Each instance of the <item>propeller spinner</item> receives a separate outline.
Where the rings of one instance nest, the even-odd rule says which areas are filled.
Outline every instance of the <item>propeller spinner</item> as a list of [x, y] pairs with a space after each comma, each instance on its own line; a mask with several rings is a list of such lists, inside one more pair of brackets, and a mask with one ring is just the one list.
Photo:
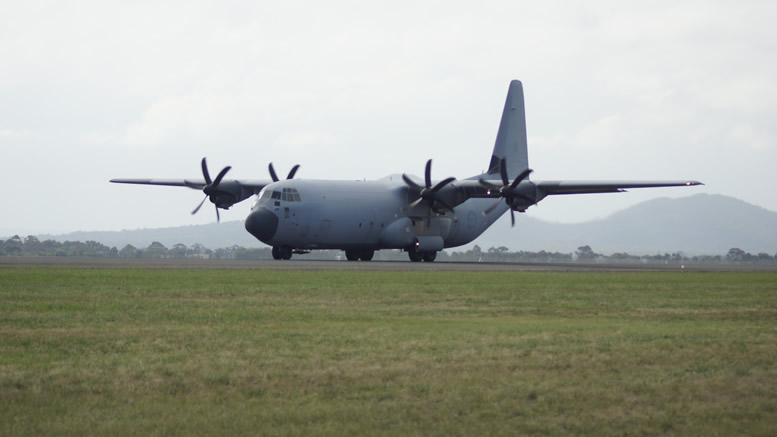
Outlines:
[[503, 184], [502, 186], [495, 185], [483, 179], [478, 180], [481, 185], [491, 190], [497, 191], [501, 198], [493, 205], [484, 211], [484, 214], [490, 214], [500, 203], [503, 197], [510, 208], [511, 218], [511, 224], [514, 228], [515, 223], [515, 219], [513, 207], [518, 197], [532, 204], [536, 203], [535, 200], [517, 191], [520, 182], [527, 178], [533, 170], [527, 169], [519, 174], [511, 184], [507, 174], [507, 166], [506, 162], [503, 158], [500, 163], [500, 173]]
[[435, 203], [452, 212], [454, 212], [453, 207], [445, 201], [438, 197], [438, 193], [441, 189], [455, 180], [454, 176], [442, 180], [432, 187], [431, 172], [432, 159], [429, 159], [426, 164], [425, 171], [425, 186], [420, 185], [405, 174], [402, 175], [404, 182], [412, 189], [418, 192], [419, 198], [409, 205], [407, 209], [411, 209], [426, 200], [430, 210], [435, 208]]
[[220, 195], [232, 195], [229, 193], [218, 189], [219, 185], [226, 174], [231, 168], [231, 166], [224, 167], [218, 174], [215, 180], [211, 180], [207, 165], [206, 159], [204, 156], [201, 162], [202, 173], [206, 183], [202, 190], [206, 195], [196, 208], [192, 211], [192, 215], [197, 213], [204, 203], [209, 197], [214, 204], [216, 209], [217, 221], [220, 222], [220, 215], [218, 209], [217, 197]]

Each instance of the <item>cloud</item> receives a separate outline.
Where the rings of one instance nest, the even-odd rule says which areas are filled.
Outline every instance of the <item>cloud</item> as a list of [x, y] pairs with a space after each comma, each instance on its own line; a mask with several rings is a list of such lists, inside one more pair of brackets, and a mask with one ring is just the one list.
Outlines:
[[127, 127], [120, 139], [121, 144], [133, 146], [160, 146], [172, 143], [179, 143], [183, 140], [212, 140], [244, 123], [250, 116], [250, 110], [239, 97], [221, 93], [195, 93], [190, 95], [174, 96], [167, 96], [155, 103], [144, 112], [140, 120]]
[[[538, 178], [552, 171], [552, 178], [628, 176], [638, 169], [642, 178], [678, 172], [702, 179], [705, 174], [726, 174], [726, 188], [748, 194], [751, 200], [777, 210], [772, 192], [751, 188], [775, 185], [772, 161], [777, 130], [772, 120], [777, 107], [776, 3], [759, 1], [652, 2], [638, 3], [609, 0], [586, 2], [422, 2], [398, 4], [333, 0], [329, 3], [195, 1], [180, 3], [81, 1], [74, 2], [7, 2], [0, 17], [0, 141], [6, 161], [26, 162], [64, 150], [59, 161], [39, 177], [14, 165], [1, 176], [9, 180], [32, 180], [23, 193], [11, 192], [7, 203], [27, 206], [31, 211], [18, 222], [46, 224], [49, 209], [61, 211], [61, 226], [89, 227], [88, 204], [30, 204], [29, 197], [44, 198], [51, 191], [46, 179], [72, 180], [73, 167], [83, 165], [78, 177], [92, 176], [95, 152], [104, 154], [100, 166], [107, 176], [160, 176], [188, 175], [203, 154], [236, 165], [234, 172], [259, 172], [272, 160], [279, 169], [294, 162], [304, 165], [304, 177], [372, 178], [397, 171], [421, 171], [426, 158], [435, 158], [435, 174], [461, 176], [486, 167], [509, 79], [523, 79], [529, 113], [530, 159]], [[150, 216], [144, 208], [132, 208], [169, 191], [127, 187], [125, 194], [106, 210], [117, 214], [93, 226], [130, 227], [156, 224], [167, 210]], [[618, 202], [615, 196], [582, 197], [587, 208], [567, 210], [571, 221], [593, 209], [605, 214]], [[748, 174], [764, 175], [758, 184], [744, 184], [727, 169], [734, 158]], [[109, 201], [117, 186], [102, 187], [102, 182], [89, 184], [89, 191]], [[167, 224], [179, 223], [177, 212], [168, 212]], [[555, 200], [560, 205], [575, 205], [567, 198]]]
[[623, 125], [622, 117], [616, 114], [612, 114], [601, 118], [594, 123], [582, 129], [575, 137], [575, 143], [581, 147], [593, 149], [604, 149], [609, 148], [623, 144], [621, 140], [625, 129]]
[[311, 147], [315, 149], [333, 145], [337, 143], [337, 139], [330, 134], [323, 132], [289, 132], [281, 134], [273, 144], [274, 147], [286, 147], [303, 148], [307, 150]]
[[757, 128], [749, 123], [737, 123], [729, 133], [729, 137], [739, 145], [742, 145], [750, 149], [760, 151], [773, 150], [777, 149], [777, 142], [775, 138], [772, 134]]
[[6, 138], [10, 139], [12, 138], [27, 137], [33, 134], [32, 130], [28, 130], [0, 129], [0, 138]]

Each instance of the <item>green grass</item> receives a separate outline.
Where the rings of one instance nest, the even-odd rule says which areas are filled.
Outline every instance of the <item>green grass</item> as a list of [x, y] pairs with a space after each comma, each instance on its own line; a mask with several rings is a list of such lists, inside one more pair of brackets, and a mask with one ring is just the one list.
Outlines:
[[777, 425], [777, 273], [454, 273], [446, 272], [262, 271], [0, 268], [0, 435], [44, 435], [341, 434], [506, 435], [524, 434], [655, 435], [774, 435]]

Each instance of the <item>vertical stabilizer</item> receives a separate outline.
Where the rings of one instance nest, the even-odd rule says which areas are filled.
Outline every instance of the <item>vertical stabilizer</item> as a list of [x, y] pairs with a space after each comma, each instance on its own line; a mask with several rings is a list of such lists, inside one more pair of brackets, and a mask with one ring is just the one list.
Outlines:
[[528, 157], [524, 98], [522, 83], [517, 80], [512, 80], [510, 84], [489, 167], [488, 174], [500, 174], [500, 161], [506, 159], [508, 177], [512, 179], [528, 168]]

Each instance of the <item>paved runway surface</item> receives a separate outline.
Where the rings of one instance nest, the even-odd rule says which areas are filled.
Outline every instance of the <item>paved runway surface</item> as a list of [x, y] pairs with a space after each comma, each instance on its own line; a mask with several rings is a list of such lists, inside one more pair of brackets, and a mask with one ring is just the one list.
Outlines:
[[[682, 271], [681, 266], [674, 264], [591, 263], [528, 263], [452, 262], [415, 263], [407, 261], [381, 261], [359, 262], [293, 259], [289, 261], [261, 260], [248, 260], [150, 259], [83, 258], [77, 257], [10, 257], [2, 256], [0, 260], [0, 267], [57, 267], [80, 268], [140, 268], [185, 269], [245, 269], [268, 270], [373, 270], [398, 271], [583, 271]], [[777, 272], [777, 265], [700, 265], [686, 264], [683, 271], [770, 271]]]

